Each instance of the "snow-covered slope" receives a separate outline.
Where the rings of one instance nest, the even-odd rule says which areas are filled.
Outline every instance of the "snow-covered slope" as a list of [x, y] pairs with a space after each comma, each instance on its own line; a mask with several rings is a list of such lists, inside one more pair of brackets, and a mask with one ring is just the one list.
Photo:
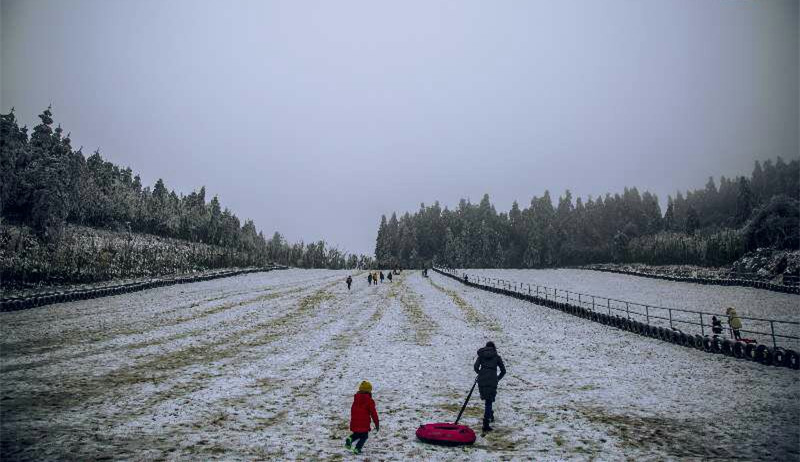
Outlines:
[[[10, 459], [116, 458], [125, 459], [350, 459], [343, 446], [352, 396], [360, 380], [371, 380], [382, 426], [366, 443], [364, 460], [625, 460], [672, 460], [692, 458], [797, 459], [800, 440], [800, 383], [797, 373], [691, 350], [592, 323], [522, 301], [471, 289], [433, 273], [426, 280], [417, 272], [405, 272], [391, 283], [368, 287], [365, 274], [356, 275], [352, 292], [345, 288], [346, 271], [294, 270], [245, 276], [2, 314], [1, 364], [2, 382], [2, 454]], [[500, 384], [495, 429], [468, 448], [444, 448], [421, 444], [413, 438], [417, 425], [425, 422], [453, 420], [472, 382], [475, 351], [489, 339], [496, 342], [510, 373]], [[479, 429], [482, 403], [474, 397], [462, 422]]]

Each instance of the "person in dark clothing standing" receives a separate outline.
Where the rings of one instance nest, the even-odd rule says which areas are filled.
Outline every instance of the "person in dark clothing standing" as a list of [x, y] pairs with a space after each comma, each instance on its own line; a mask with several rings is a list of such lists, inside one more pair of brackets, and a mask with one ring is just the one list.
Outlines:
[[[506, 370], [502, 359], [497, 353], [494, 342], [488, 341], [485, 347], [479, 349], [477, 353], [478, 356], [474, 364], [474, 370], [478, 375], [477, 380], [481, 399], [485, 401], [485, 410], [483, 420], [483, 431], [493, 431], [489, 424], [494, 421], [493, 404], [496, 397], [498, 382], [506, 375]], [[499, 376], [497, 373], [498, 367], [500, 371]]]
[[393, 279], [392, 272], [388, 272], [387, 276], [388, 282], [392, 282], [392, 277]]
[[385, 277], [383, 272], [381, 271], [379, 274], [380, 282], [383, 283]]
[[347, 278], [346, 277], [346, 282], [348, 290], [352, 289], [351, 288], [352, 280], [352, 278], [349, 274]]
[[712, 316], [712, 331], [714, 335], [718, 335], [722, 334], [722, 324], [720, 320], [714, 316]]
[[372, 285], [372, 273], [369, 273], [367, 278], [369, 286], [370, 285]]

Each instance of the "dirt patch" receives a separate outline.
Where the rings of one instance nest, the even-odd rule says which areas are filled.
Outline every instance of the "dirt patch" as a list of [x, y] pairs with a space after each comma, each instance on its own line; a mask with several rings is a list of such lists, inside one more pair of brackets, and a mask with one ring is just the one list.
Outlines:
[[593, 423], [609, 427], [609, 433], [617, 438], [625, 448], [637, 448], [646, 452], [650, 450], [666, 451], [669, 455], [679, 458], [728, 459], [736, 455], [725, 448], [712, 444], [719, 437], [708, 422], [704, 422], [656, 416], [646, 416], [627, 414], [614, 414], [603, 408], [597, 407], [576, 407], [575, 410], [584, 418]]

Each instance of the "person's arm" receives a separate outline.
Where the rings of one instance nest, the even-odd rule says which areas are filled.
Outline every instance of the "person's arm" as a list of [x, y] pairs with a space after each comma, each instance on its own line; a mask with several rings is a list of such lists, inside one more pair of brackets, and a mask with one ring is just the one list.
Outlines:
[[478, 357], [475, 362], [474, 365], [474, 370], [476, 374], [479, 373], [480, 369], [480, 357]]
[[498, 365], [500, 369], [500, 373], [498, 377], [498, 381], [502, 379], [506, 374], [506, 369], [503, 362], [501, 357], [499, 355], [498, 357]]
[[379, 424], [379, 420], [374, 400], [371, 399], [369, 405], [369, 411], [372, 419], [375, 425], [376, 431], [379, 431], [380, 426]]

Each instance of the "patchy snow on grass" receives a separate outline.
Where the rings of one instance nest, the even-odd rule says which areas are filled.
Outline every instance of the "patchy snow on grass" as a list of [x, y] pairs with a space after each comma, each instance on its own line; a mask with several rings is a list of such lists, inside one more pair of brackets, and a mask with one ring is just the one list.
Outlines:
[[[800, 458], [800, 385], [797, 372], [705, 353], [634, 335], [523, 301], [472, 289], [439, 275], [405, 271], [392, 282], [368, 287], [363, 274], [355, 277], [352, 291], [345, 288], [346, 271], [290, 270], [222, 279], [2, 314], [0, 351], [3, 460], [77, 459], [258, 460], [532, 460], [673, 460], [699, 458], [789, 460]], [[499, 388], [494, 432], [479, 436], [474, 446], [454, 448], [427, 445], [415, 440], [414, 432], [421, 423], [454, 420], [474, 379], [473, 364], [477, 349], [489, 340], [495, 341], [509, 371]], [[381, 421], [381, 432], [371, 432], [362, 457], [345, 452], [351, 400], [360, 380], [370, 380]], [[461, 422], [479, 430], [483, 407], [476, 390]]]

